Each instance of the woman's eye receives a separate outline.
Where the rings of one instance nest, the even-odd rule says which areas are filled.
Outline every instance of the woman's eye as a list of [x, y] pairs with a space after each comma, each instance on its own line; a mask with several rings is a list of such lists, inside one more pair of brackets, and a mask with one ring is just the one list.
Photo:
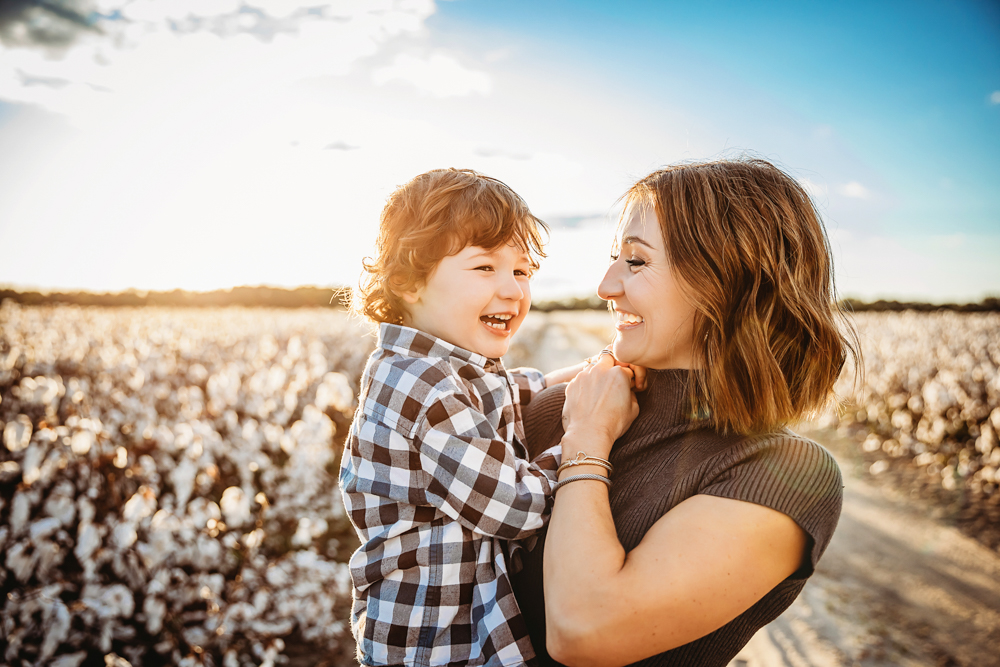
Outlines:
[[641, 266], [645, 264], [645, 260], [634, 258], [626, 260], [626, 264], [632, 267]]
[[514, 271], [514, 272], [516, 276], [520, 276], [531, 277], [532, 273], [530, 271], [518, 269]]

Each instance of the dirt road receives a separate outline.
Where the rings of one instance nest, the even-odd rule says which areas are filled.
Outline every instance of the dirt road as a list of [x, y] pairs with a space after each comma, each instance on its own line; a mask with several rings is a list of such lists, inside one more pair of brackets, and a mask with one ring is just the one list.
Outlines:
[[[779, 619], [759, 632], [733, 663], [732, 667], [938, 666], [989, 667], [1000, 666], [1000, 555], [932, 517], [926, 507], [912, 506], [905, 497], [874, 485], [848, 454], [837, 455], [845, 475], [845, 505], [838, 529], [818, 569], [799, 598]], [[809, 432], [809, 436], [828, 445], [837, 435], [825, 432]]]

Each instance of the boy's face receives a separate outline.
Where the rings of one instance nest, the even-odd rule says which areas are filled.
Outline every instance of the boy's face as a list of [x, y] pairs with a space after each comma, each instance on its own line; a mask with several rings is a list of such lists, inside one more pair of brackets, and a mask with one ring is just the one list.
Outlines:
[[471, 245], [441, 260], [420, 289], [399, 295], [406, 301], [409, 312], [405, 320], [407, 325], [435, 336], [460, 347], [490, 358], [499, 358], [507, 352], [511, 338], [527, 314], [531, 302], [529, 280], [532, 270], [529, 256], [515, 245], [505, 245], [492, 251]]

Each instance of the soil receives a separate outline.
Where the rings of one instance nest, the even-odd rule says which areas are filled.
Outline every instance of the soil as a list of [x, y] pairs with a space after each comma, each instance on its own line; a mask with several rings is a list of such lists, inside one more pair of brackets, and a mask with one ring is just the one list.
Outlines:
[[777, 620], [759, 632], [732, 663], [730, 667], [873, 667], [877, 666], [1000, 667], [1000, 553], [965, 533], [948, 514], [921, 499], [914, 501], [887, 480], [872, 478], [854, 443], [832, 431], [800, 430], [828, 447], [839, 460], [845, 479], [845, 502], [839, 526], [815, 573], [796, 602]]

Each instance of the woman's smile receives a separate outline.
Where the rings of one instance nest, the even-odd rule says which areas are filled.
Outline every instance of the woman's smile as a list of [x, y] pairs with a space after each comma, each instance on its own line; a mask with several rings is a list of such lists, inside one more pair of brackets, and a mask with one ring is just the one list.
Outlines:
[[644, 320], [641, 316], [635, 314], [617, 310], [615, 310], [615, 329], [621, 331], [631, 329], [643, 324]]
[[626, 210], [618, 249], [597, 293], [612, 304], [616, 333], [613, 348], [614, 356], [622, 361], [655, 369], [691, 368], [693, 324], [695, 309], [684, 293], [680, 279], [673, 272], [668, 259], [660, 226], [654, 211], [647, 206], [633, 205]]

